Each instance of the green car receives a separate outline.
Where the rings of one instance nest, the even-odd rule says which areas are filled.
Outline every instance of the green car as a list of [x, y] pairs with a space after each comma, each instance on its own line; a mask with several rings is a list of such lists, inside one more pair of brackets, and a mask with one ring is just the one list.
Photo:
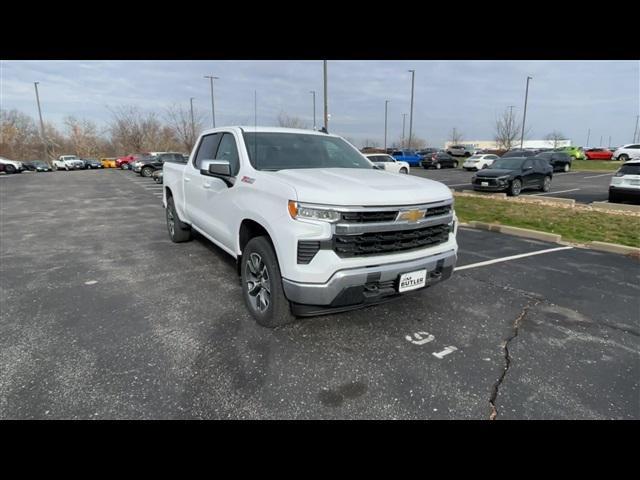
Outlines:
[[586, 156], [582, 147], [570, 146], [557, 148], [556, 147], [555, 151], [564, 152], [570, 155], [573, 159], [578, 160], [586, 160]]

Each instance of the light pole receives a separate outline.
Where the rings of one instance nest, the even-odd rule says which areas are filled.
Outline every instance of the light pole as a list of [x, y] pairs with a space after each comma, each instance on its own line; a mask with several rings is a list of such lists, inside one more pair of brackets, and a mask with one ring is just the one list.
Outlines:
[[413, 107], [414, 99], [414, 88], [415, 70], [407, 70], [412, 73], [411, 95], [410, 112], [409, 133], [408, 148], [411, 148], [412, 132]]
[[388, 106], [389, 100], [385, 100], [385, 121], [384, 140], [384, 147], [386, 153], [387, 145], [387, 120]]
[[527, 105], [528, 95], [529, 81], [534, 77], [527, 76], [526, 88], [525, 99], [523, 117], [523, 121], [521, 139], [521, 143], [520, 147], [522, 150], [523, 146], [525, 127], [526, 117]]
[[602, 147], [603, 143], [603, 137], [601, 136], [600, 142], [599, 146]]
[[402, 115], [403, 117], [403, 121], [402, 138], [402, 148], [405, 148], [405, 124], [407, 113], [403, 113]]
[[586, 142], [585, 146], [588, 148], [590, 136], [590, 129], [588, 129], [588, 133]]
[[195, 127], [194, 116], [193, 103], [194, 97], [190, 97], [190, 104], [191, 116], [192, 136], [192, 145], [195, 144]]
[[310, 91], [313, 97], [313, 130], [316, 130], [316, 92], [314, 91]]
[[34, 82], [36, 97], [39, 115], [40, 124], [41, 132], [41, 138], [43, 145], [43, 150], [44, 160], [48, 160], [47, 150], [47, 146], [45, 138], [44, 126], [43, 121], [39, 97], [38, 86], [39, 82]]
[[636, 117], [636, 124], [634, 130], [634, 134], [633, 143], [637, 142], [636, 141], [636, 137], [638, 129], [638, 121], [640, 116], [638, 114]]
[[219, 79], [219, 77], [211, 76], [204, 76], [204, 78], [206, 78], [210, 79], [211, 98], [212, 116], [212, 124], [214, 129], [216, 125], [215, 122], [215, 113], [214, 94], [213, 83], [214, 79]]
[[328, 121], [329, 117], [328, 112], [328, 103], [327, 80], [327, 61], [324, 59], [323, 63], [324, 95], [324, 126], [325, 132], [328, 132]]

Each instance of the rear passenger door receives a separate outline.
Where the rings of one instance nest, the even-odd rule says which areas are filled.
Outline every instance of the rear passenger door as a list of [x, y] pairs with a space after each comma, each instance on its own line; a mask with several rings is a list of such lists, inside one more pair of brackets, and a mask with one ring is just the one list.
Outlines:
[[528, 158], [523, 164], [522, 169], [523, 182], [523, 186], [528, 187], [536, 185], [541, 181], [541, 177], [540, 168], [534, 164], [534, 160], [532, 158]]

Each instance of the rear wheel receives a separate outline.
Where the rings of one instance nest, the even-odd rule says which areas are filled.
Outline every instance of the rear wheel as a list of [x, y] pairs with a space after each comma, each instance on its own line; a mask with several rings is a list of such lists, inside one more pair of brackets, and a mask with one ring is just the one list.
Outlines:
[[627, 154], [620, 154], [618, 158], [619, 161], [626, 162], [629, 158]]
[[548, 192], [550, 191], [551, 183], [551, 177], [549, 176], [545, 176], [541, 189], [544, 192]]
[[276, 255], [270, 242], [265, 236], [259, 236], [250, 240], [243, 250], [241, 262], [241, 279], [245, 304], [250, 313], [257, 323], [266, 327], [273, 328], [293, 322], [296, 318], [291, 311], [290, 305], [284, 294], [282, 280]]
[[192, 235], [191, 228], [180, 220], [177, 214], [173, 199], [170, 195], [167, 199], [166, 215], [167, 225], [170, 237], [173, 242], [178, 243], [185, 242], [191, 239]]
[[12, 165], [9, 164], [5, 165], [5, 170], [7, 174], [12, 174], [16, 173], [16, 168]]
[[154, 170], [150, 167], [143, 167], [140, 172], [141, 176], [145, 177], [149, 177], [152, 175], [153, 171]]
[[522, 183], [520, 179], [514, 179], [509, 186], [507, 193], [510, 196], [518, 196], [520, 193], [522, 189]]

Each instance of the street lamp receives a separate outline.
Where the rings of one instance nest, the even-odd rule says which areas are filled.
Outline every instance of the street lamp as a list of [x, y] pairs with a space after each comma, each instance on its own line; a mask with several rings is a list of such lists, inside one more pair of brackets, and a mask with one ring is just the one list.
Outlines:
[[192, 132], [192, 144], [196, 143], [195, 142], [195, 127], [194, 116], [193, 103], [194, 97], [190, 97], [191, 120]]
[[388, 106], [389, 100], [385, 100], [385, 119], [384, 126], [385, 124], [384, 131], [384, 147], [386, 153], [387, 147], [387, 122]]
[[523, 146], [525, 127], [526, 117], [527, 105], [528, 95], [529, 81], [534, 77], [527, 76], [525, 99], [524, 107], [523, 120], [521, 139], [521, 143], [520, 147], [522, 150]]
[[403, 119], [402, 136], [402, 148], [405, 148], [405, 125], [407, 113], [403, 113], [402, 115]]
[[316, 130], [316, 92], [314, 91], [310, 91], [313, 97], [313, 130]]
[[215, 113], [214, 94], [213, 83], [214, 79], [219, 79], [219, 77], [213, 76], [204, 76], [204, 78], [206, 78], [210, 79], [211, 97], [212, 117], [212, 123], [214, 129], [215, 127]]
[[411, 95], [410, 114], [409, 135], [408, 148], [411, 148], [412, 132], [413, 109], [414, 97], [414, 88], [415, 70], [407, 70], [412, 73]]
[[34, 82], [36, 97], [39, 115], [40, 124], [41, 130], [41, 138], [43, 145], [43, 154], [45, 158], [42, 159], [48, 161], [47, 148], [45, 137], [44, 127], [39, 97], [38, 86], [39, 82]]
[[324, 92], [324, 127], [325, 133], [328, 132], [328, 120], [329, 122], [328, 106], [327, 71], [327, 60], [323, 60], [323, 74], [324, 86], [323, 84]]

